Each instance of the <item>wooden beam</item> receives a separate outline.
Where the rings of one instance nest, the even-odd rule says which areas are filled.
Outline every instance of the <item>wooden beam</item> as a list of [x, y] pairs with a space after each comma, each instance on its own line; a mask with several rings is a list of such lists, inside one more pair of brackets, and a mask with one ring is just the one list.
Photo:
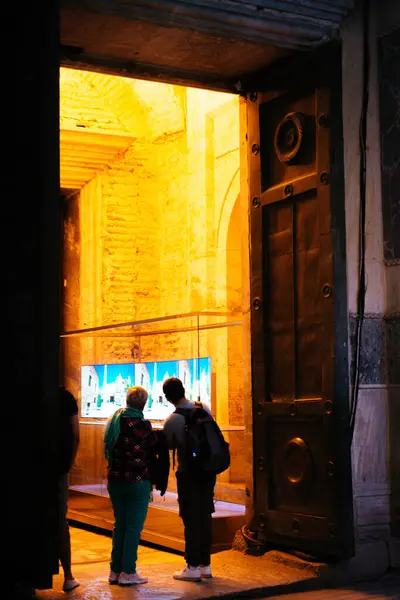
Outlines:
[[78, 69], [137, 79], [150, 80], [158, 82], [226, 92], [237, 93], [235, 86], [235, 81], [231, 80], [223, 80], [219, 77], [213, 77], [207, 74], [194, 71], [193, 72], [175, 68], [157, 65], [153, 65], [103, 56], [92, 55], [85, 53], [83, 49], [66, 46], [61, 46], [61, 53], [60, 62], [61, 66]]
[[338, 67], [338, 57], [341, 51], [341, 41], [333, 41], [329, 43], [311, 50], [299, 52], [283, 58], [276, 61], [268, 67], [243, 75], [237, 83], [238, 91], [244, 95], [250, 92], [261, 92], [311, 88], [316, 85], [321, 86], [328, 84], [331, 78], [337, 75]]

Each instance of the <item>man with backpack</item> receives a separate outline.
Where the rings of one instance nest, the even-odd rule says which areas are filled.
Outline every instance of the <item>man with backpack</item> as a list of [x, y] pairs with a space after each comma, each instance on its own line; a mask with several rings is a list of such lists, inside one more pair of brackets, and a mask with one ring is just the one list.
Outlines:
[[212, 514], [214, 510], [214, 489], [217, 474], [227, 469], [230, 463], [229, 446], [226, 442], [208, 407], [198, 402], [194, 402], [186, 399], [183, 385], [180, 379], [172, 377], [166, 380], [163, 385], [163, 391], [166, 398], [176, 409], [164, 423], [164, 431], [170, 448], [177, 452], [178, 466], [176, 473], [180, 515], [183, 521], [185, 533], [185, 557], [187, 565], [183, 570], [174, 573], [174, 579], [189, 581], [199, 581], [203, 578], [212, 578], [210, 560], [212, 537]]

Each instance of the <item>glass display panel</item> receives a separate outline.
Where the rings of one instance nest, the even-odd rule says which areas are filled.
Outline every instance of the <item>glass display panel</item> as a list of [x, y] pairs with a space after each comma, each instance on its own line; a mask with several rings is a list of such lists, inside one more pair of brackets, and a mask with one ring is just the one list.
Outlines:
[[189, 359], [138, 363], [103, 364], [85, 365], [81, 367], [81, 416], [93, 418], [107, 418], [126, 403], [126, 393], [130, 386], [139, 385], [148, 390], [149, 396], [144, 411], [144, 417], [153, 420], [163, 420], [171, 414], [174, 408], [165, 398], [162, 390], [163, 382], [170, 377], [178, 377], [183, 383], [187, 399], [205, 402], [211, 409], [211, 358], [207, 357]]
[[[215, 311], [205, 311], [118, 324], [102, 325], [66, 332], [61, 339], [62, 360], [64, 368], [64, 383], [77, 399], [79, 405], [81, 441], [75, 463], [70, 473], [70, 489], [80, 492], [107, 497], [106, 463], [103, 450], [104, 430], [107, 418], [126, 402], [126, 389], [133, 385], [142, 385], [150, 394], [144, 411], [145, 417], [152, 421], [154, 429], [161, 428], [165, 419], [173, 410], [162, 395], [162, 383], [168, 376], [178, 376], [184, 384], [186, 397], [208, 403], [231, 449], [231, 467], [218, 477], [215, 495], [216, 501], [245, 504], [244, 475], [246, 471], [243, 412], [245, 392], [243, 354], [243, 327], [241, 314]], [[167, 494], [176, 492], [176, 481], [172, 467]]]

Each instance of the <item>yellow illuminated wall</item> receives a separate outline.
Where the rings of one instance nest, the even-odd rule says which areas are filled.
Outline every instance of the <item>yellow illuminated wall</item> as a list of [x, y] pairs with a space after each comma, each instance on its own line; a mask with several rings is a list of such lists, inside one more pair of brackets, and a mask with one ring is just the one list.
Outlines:
[[[61, 68], [61, 187], [71, 190], [65, 222], [64, 282], [68, 308], [64, 313], [64, 328], [68, 330], [205, 310], [242, 311], [242, 292], [241, 215], [239, 203], [239, 101], [230, 95]], [[222, 477], [233, 483], [243, 481], [243, 394], [242, 333], [239, 327], [202, 333], [200, 344], [201, 355], [212, 357], [215, 376], [216, 413], [220, 424], [239, 426], [239, 430], [229, 433], [233, 457], [231, 471]], [[79, 395], [79, 369], [81, 364], [131, 361], [140, 345], [140, 360], [163, 360], [197, 355], [197, 338], [192, 334], [173, 334], [143, 338], [139, 342], [131, 338], [90, 338], [65, 344], [66, 384]]]

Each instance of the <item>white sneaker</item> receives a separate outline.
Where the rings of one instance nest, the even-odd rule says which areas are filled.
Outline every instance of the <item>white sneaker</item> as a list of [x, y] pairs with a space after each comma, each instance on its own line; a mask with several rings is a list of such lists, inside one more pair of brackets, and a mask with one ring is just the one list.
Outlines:
[[140, 576], [138, 573], [130, 574], [129, 574], [122, 572], [119, 577], [118, 582], [119, 586], [129, 586], [134, 585], [143, 584], [148, 582], [148, 578]]
[[118, 581], [120, 574], [110, 570], [108, 579], [108, 583], [111, 585], [115, 585], [118, 584]]
[[201, 577], [204, 578], [212, 578], [212, 574], [211, 567], [210, 565], [205, 565], [207, 566], [200, 565]]
[[64, 592], [68, 592], [71, 591], [76, 588], [80, 585], [79, 581], [74, 578], [72, 579], [65, 579], [64, 581], [63, 588], [62, 588]]
[[173, 578], [177, 580], [188, 581], [193, 581], [197, 582], [201, 581], [201, 574], [200, 567], [195, 567], [188, 565], [180, 571], [178, 571], [173, 574]]

